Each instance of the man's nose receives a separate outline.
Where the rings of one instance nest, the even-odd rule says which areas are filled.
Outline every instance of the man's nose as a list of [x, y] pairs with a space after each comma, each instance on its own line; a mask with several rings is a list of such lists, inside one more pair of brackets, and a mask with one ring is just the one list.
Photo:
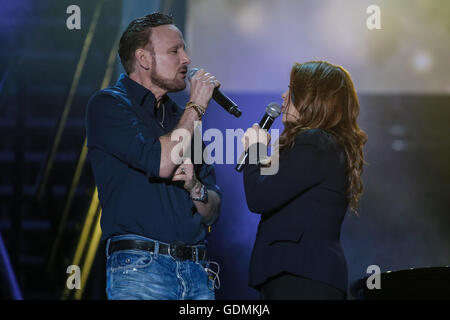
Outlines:
[[187, 53], [183, 53], [182, 60], [182, 64], [184, 64], [189, 65], [191, 62], [191, 60]]

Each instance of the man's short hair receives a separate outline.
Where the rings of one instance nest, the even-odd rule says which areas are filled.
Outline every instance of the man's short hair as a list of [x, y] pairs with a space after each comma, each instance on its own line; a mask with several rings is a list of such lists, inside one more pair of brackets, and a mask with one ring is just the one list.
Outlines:
[[138, 18], [130, 23], [122, 35], [120, 40], [118, 52], [123, 66], [127, 74], [133, 73], [135, 66], [135, 58], [134, 56], [136, 49], [145, 47], [147, 44], [151, 44], [150, 40], [152, 27], [163, 25], [173, 24], [173, 17], [162, 13], [154, 13]]

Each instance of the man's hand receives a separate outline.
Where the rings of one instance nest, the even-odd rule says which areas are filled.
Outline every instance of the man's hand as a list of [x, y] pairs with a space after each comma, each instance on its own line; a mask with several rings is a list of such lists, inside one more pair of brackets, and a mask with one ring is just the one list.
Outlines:
[[[202, 184], [197, 178], [194, 171], [194, 167], [190, 159], [191, 158], [185, 158], [183, 162], [177, 169], [172, 177], [172, 181], [184, 181], [184, 188], [190, 193], [191, 197], [200, 197]], [[198, 213], [202, 216], [203, 223], [207, 225], [211, 225], [217, 220], [219, 216], [220, 204], [220, 197], [216, 192], [212, 190], [208, 190], [208, 199], [206, 203], [199, 201], [193, 201]]]
[[191, 87], [190, 91], [190, 101], [203, 107], [206, 109], [212, 97], [213, 92], [215, 87], [220, 87], [220, 82], [216, 80], [215, 76], [214, 76], [207, 72], [202, 68], [195, 73], [190, 82]]
[[201, 183], [200, 182], [197, 178], [194, 171], [194, 167], [190, 159], [188, 158], [184, 158], [183, 162], [181, 164], [177, 169], [174, 174], [172, 178], [172, 181], [184, 181], [184, 187], [187, 191], [191, 193], [200, 187], [201, 187]]

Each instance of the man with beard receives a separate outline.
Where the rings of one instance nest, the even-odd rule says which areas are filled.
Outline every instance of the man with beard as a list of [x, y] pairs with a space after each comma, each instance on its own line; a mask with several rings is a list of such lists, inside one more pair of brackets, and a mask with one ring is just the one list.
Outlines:
[[205, 230], [218, 219], [220, 204], [220, 190], [216, 185], [214, 169], [205, 163], [193, 165], [191, 158], [177, 152], [180, 140], [171, 138], [173, 130], [181, 129], [193, 135], [195, 122], [200, 121], [212, 96], [214, 88], [221, 84], [214, 77], [201, 68], [191, 80], [190, 99], [185, 108], [179, 107], [165, 94], [185, 89], [187, 68], [191, 61], [185, 50], [184, 39], [179, 29], [173, 24], [172, 17], [157, 12], [132, 21], [123, 34], [119, 46], [119, 55], [126, 74], [121, 75], [116, 85], [96, 92], [88, 103], [86, 119], [88, 154], [92, 167], [102, 209], [101, 225], [102, 229], [102, 240], [106, 240], [107, 274], [106, 288], [108, 299], [214, 299], [214, 281], [208, 276], [209, 266], [206, 256]]

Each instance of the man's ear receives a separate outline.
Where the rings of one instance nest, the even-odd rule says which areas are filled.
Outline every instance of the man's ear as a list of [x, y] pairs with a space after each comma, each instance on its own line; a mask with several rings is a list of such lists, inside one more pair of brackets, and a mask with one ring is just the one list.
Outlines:
[[138, 48], [135, 52], [135, 57], [138, 65], [142, 68], [146, 70], [149, 70], [151, 66], [152, 62], [152, 60], [150, 56], [150, 53], [142, 48]]

